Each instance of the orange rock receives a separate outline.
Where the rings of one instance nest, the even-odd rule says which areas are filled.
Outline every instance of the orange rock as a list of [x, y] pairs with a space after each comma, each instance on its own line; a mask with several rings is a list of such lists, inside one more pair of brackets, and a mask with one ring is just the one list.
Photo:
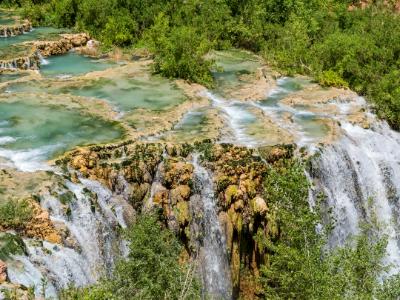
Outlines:
[[2, 283], [6, 282], [8, 278], [7, 275], [7, 267], [6, 263], [1, 260], [0, 261], [0, 283]]

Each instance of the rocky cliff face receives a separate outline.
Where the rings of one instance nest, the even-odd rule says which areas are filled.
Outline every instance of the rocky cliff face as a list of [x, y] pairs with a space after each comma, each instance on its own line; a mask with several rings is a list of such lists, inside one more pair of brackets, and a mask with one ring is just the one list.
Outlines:
[[[243, 276], [243, 266], [246, 273], [257, 277], [260, 264], [268, 262], [268, 252], [258, 244], [255, 236], [264, 235], [273, 239], [279, 235], [279, 228], [264, 199], [263, 182], [268, 173], [269, 168], [273, 168], [275, 162], [293, 156], [293, 145], [251, 149], [225, 144], [214, 144], [210, 140], [192, 145], [186, 144], [181, 145], [141, 144], [135, 143], [109, 147], [94, 147], [75, 151], [57, 162], [69, 170], [72, 179], [82, 175], [100, 181], [113, 191], [124, 195], [137, 212], [152, 208], [160, 210], [162, 219], [168, 227], [175, 231], [184, 243], [187, 251], [192, 257], [196, 255], [198, 242], [202, 237], [193, 232], [194, 219], [202, 217], [196, 208], [194, 180], [194, 167], [191, 159], [194, 154], [199, 155], [201, 163], [212, 175], [218, 217], [226, 240], [232, 282], [235, 296], [239, 294], [241, 288], [251, 282]], [[256, 293], [257, 287], [253, 280], [252, 290]]]

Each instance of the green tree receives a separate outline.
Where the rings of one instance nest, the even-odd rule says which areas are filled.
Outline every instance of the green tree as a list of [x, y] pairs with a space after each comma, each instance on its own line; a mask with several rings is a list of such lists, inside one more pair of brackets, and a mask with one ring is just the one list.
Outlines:
[[196, 33], [192, 27], [184, 26], [170, 28], [170, 22], [167, 16], [160, 14], [156, 19], [154, 26], [149, 29], [145, 34], [145, 40], [146, 44], [155, 54], [155, 71], [167, 77], [180, 78], [210, 86], [213, 80], [211, 75], [210, 68], [213, 62], [204, 59], [205, 54], [210, 50], [211, 46], [210, 42], [204, 37]]
[[[261, 268], [261, 281], [264, 287], [266, 299], [316, 299], [320, 300], [331, 299], [396, 299], [400, 296], [399, 277], [388, 277], [388, 267], [383, 260], [386, 253], [387, 237], [378, 237], [372, 225], [365, 225], [361, 234], [349, 241], [345, 246], [332, 249], [327, 245], [327, 241], [330, 225], [325, 223], [322, 230], [320, 208], [325, 198], [320, 198], [319, 202], [311, 211], [308, 201], [308, 183], [304, 173], [304, 168], [300, 162], [289, 160], [280, 163], [269, 171], [265, 184], [265, 196], [271, 208], [271, 214], [275, 215], [278, 222], [280, 234], [278, 240], [271, 240], [260, 233], [255, 236], [259, 243], [268, 249], [269, 256], [268, 264]], [[385, 278], [382, 285], [381, 276]]]

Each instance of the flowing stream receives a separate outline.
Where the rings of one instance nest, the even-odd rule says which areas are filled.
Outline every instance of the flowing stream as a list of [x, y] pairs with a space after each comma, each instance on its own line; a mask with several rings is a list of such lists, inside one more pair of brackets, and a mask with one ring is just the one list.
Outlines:
[[205, 291], [205, 299], [219, 299], [230, 300], [232, 297], [232, 290], [230, 278], [230, 269], [227, 255], [225, 238], [220, 225], [217, 214], [216, 202], [213, 181], [210, 172], [200, 165], [198, 156], [194, 155], [192, 163], [194, 167], [194, 172], [195, 188], [198, 195], [192, 196], [191, 201], [192, 212], [194, 216], [201, 216], [200, 218], [195, 217], [195, 231], [200, 231], [202, 236], [199, 252], [200, 264], [203, 282], [203, 287]]

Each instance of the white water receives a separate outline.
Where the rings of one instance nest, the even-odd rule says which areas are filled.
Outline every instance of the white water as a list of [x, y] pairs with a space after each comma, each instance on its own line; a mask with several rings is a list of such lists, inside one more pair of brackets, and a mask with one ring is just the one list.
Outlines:
[[399, 226], [400, 198], [400, 134], [390, 129], [388, 125], [377, 120], [372, 129], [364, 129], [358, 126], [347, 123], [343, 124], [344, 136], [336, 143], [325, 148], [313, 164], [313, 175], [317, 190], [314, 194], [314, 198], [319, 190], [327, 195], [327, 204], [332, 210], [337, 223], [330, 240], [331, 245], [342, 245], [350, 236], [360, 232], [360, 222], [367, 222], [373, 224], [375, 217], [380, 226], [379, 231], [383, 234], [388, 235], [388, 241], [386, 261], [392, 265], [392, 273], [400, 270]]
[[73, 192], [74, 198], [70, 203], [70, 213], [68, 213], [65, 206], [61, 204], [57, 197], [50, 194], [44, 195], [40, 204], [49, 211], [51, 220], [58, 226], [65, 227], [68, 232], [68, 237], [65, 245], [57, 245], [45, 242], [41, 245], [34, 241], [26, 240], [28, 256], [14, 256], [15, 261], [9, 265], [8, 273], [12, 282], [35, 287], [36, 295], [40, 296], [41, 286], [41, 278], [45, 277], [48, 282], [46, 290], [46, 296], [57, 297], [57, 291], [70, 285], [81, 286], [96, 282], [102, 276], [111, 273], [116, 258], [125, 250], [126, 246], [117, 233], [117, 226], [126, 227], [125, 222], [118, 212], [119, 203], [115, 201], [112, 193], [98, 182], [85, 179], [81, 179], [82, 184], [76, 184], [68, 181], [64, 182], [68, 192]]
[[[26, 172], [32, 172], [40, 170], [51, 170], [51, 167], [45, 162], [47, 158], [49, 153], [60, 147], [57, 145], [50, 145], [34, 149], [22, 150], [14, 150], [4, 149], [0, 148], [0, 157], [4, 158], [9, 161], [5, 163], [0, 163], [0, 166], [8, 166], [15, 167], [20, 170]], [[12, 142], [9, 138], [5, 141], [8, 143]], [[0, 141], [0, 145], [5, 144], [4, 140], [2, 144]]]
[[204, 94], [212, 101], [213, 105], [223, 111], [226, 120], [233, 134], [232, 138], [227, 140], [226, 142], [231, 142], [238, 145], [255, 146], [259, 143], [249, 136], [246, 132], [246, 125], [256, 120], [256, 117], [243, 106], [246, 104], [232, 101], [227, 101], [218, 97], [209, 91], [208, 91]]
[[159, 164], [157, 167], [156, 173], [153, 180], [149, 199], [144, 203], [144, 210], [146, 211], [150, 211], [154, 204], [153, 201], [156, 194], [156, 193], [165, 188], [162, 185], [162, 171], [164, 164], [164, 160], [166, 156], [166, 151], [164, 151], [163, 154], [163, 159]]
[[14, 142], [15, 140], [16, 142], [16, 139], [12, 137], [8, 136], [0, 136], [0, 145], [3, 145]]
[[[203, 167], [199, 164], [197, 155], [195, 155], [192, 162], [194, 169], [195, 188], [200, 196], [198, 199], [198, 207], [193, 207], [194, 203], [191, 203], [192, 210], [201, 210], [199, 212], [202, 217], [198, 228], [201, 228], [202, 240], [199, 251], [200, 264], [203, 282], [203, 287], [206, 294], [205, 299], [221, 299], [228, 300], [232, 298], [232, 289], [230, 277], [230, 268], [227, 255], [227, 250], [225, 238], [218, 219], [214, 193], [214, 187], [211, 174]], [[195, 202], [197, 199], [192, 197], [191, 201]]]
[[42, 65], [48, 65], [50, 62], [46, 59], [44, 58], [40, 52], [41, 51], [37, 51], [37, 54], [39, 58], [41, 66]]

